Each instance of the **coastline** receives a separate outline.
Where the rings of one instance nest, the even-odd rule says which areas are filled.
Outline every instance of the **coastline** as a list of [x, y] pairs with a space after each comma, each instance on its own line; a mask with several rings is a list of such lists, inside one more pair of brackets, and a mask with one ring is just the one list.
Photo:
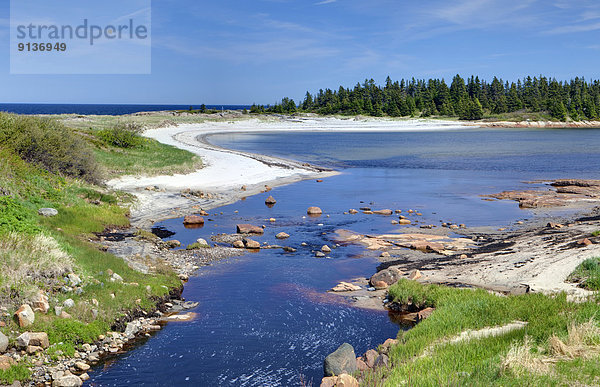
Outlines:
[[[206, 210], [233, 203], [245, 197], [264, 192], [267, 187], [275, 187], [309, 179], [320, 179], [340, 173], [325, 168], [292, 160], [226, 149], [210, 144], [207, 139], [210, 135], [227, 133], [282, 132], [348, 132], [355, 131], [362, 132], [467, 130], [473, 128], [468, 126], [449, 121], [423, 120], [387, 120], [354, 118], [347, 119], [311, 117], [305, 118], [282, 117], [278, 120], [260, 120], [255, 118], [233, 121], [190, 124], [147, 130], [143, 135], [165, 144], [189, 151], [201, 157], [204, 163], [204, 167], [190, 174], [152, 177], [126, 176], [108, 181], [107, 184], [110, 188], [136, 195], [139, 201], [132, 207], [131, 220], [132, 226], [144, 228], [157, 221], [184, 216], [196, 206]], [[193, 198], [182, 196], [184, 190], [201, 191], [211, 197]]]

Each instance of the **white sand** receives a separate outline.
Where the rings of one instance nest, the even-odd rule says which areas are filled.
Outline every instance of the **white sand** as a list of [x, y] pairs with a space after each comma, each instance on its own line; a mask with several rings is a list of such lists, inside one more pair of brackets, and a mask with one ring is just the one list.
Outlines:
[[[135, 194], [139, 199], [139, 203], [133, 209], [132, 220], [135, 222], [150, 218], [159, 219], [181, 215], [180, 211], [172, 211], [178, 207], [189, 207], [189, 200], [182, 198], [180, 192], [186, 188], [219, 194], [221, 200], [203, 201], [199, 203], [205, 209], [233, 202], [243, 197], [258, 193], [267, 185], [276, 186], [311, 178], [319, 178], [330, 176], [335, 173], [320, 171], [318, 168], [290, 160], [223, 149], [204, 142], [201, 137], [211, 134], [223, 133], [283, 131], [325, 131], [332, 132], [385, 131], [389, 132], [406, 131], [431, 131], [468, 129], [468, 127], [454, 122], [425, 120], [349, 119], [323, 118], [313, 118], [291, 119], [282, 118], [266, 120], [250, 119], [225, 122], [208, 122], [200, 124], [189, 124], [145, 131], [144, 135], [163, 143], [187, 150], [201, 157], [205, 167], [187, 175], [157, 176], [153, 177], [127, 176], [109, 181], [108, 185], [112, 188]], [[146, 191], [145, 187], [158, 186], [162, 192]], [[240, 191], [243, 185], [247, 186], [247, 191]]]

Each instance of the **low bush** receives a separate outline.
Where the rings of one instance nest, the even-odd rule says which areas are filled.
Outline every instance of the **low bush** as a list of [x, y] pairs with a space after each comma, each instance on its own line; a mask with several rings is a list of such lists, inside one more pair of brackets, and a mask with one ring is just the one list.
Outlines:
[[107, 145], [122, 148], [135, 148], [144, 144], [145, 139], [140, 134], [143, 130], [142, 126], [134, 122], [125, 123], [121, 122], [110, 128], [104, 129], [97, 132], [96, 135], [101, 141]]
[[26, 208], [20, 201], [11, 196], [0, 196], [0, 235], [12, 232], [31, 234], [37, 233], [41, 230], [37, 223], [36, 219], [30, 209]]
[[0, 147], [13, 151], [24, 160], [37, 165], [53, 173], [83, 179], [89, 182], [98, 182], [100, 179], [98, 167], [93, 153], [85, 140], [56, 120], [52, 119], [17, 115], [4, 113], [0, 113]]

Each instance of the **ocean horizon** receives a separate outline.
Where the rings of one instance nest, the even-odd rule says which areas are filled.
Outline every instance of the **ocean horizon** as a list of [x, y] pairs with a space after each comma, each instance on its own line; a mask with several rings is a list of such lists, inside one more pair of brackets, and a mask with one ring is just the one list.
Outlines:
[[[174, 110], [188, 110], [190, 106], [194, 109], [199, 109], [201, 104], [176, 105], [142, 104], [44, 104], [22, 103], [0, 103], [0, 112], [4, 112], [29, 115], [38, 114], [69, 114], [92, 115], [126, 115], [140, 112]], [[206, 105], [206, 109], [225, 110], [237, 110], [250, 109], [251, 105]]]

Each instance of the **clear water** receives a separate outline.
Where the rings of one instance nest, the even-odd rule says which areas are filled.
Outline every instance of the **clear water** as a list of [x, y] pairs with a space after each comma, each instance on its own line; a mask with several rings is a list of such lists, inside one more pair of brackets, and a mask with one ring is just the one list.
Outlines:
[[[190, 323], [171, 323], [144, 344], [116, 361], [94, 370], [90, 384], [104, 386], [141, 385], [256, 386], [299, 385], [301, 375], [319, 385], [324, 357], [344, 342], [350, 342], [359, 354], [396, 335], [399, 329], [385, 313], [362, 310], [340, 303], [340, 299], [324, 292], [340, 281], [369, 276], [375, 272], [378, 262], [373, 252], [366, 252], [357, 246], [342, 246], [332, 251], [329, 259], [316, 259], [313, 252], [326, 243], [332, 244], [333, 232], [340, 227], [367, 233], [397, 232], [402, 227], [390, 225], [391, 217], [342, 214], [349, 209], [369, 206], [374, 208], [415, 209], [424, 214], [418, 221], [437, 224], [441, 220], [477, 225], [503, 225], [531, 216], [511, 201], [484, 202], [478, 195], [509, 189], [528, 188], [527, 180], [567, 177], [600, 178], [600, 130], [470, 130], [458, 132], [426, 133], [285, 133], [216, 135], [209, 138], [213, 143], [229, 148], [288, 157], [333, 167], [343, 172], [320, 183], [310, 180], [279, 188], [212, 211], [204, 228], [191, 230], [184, 228], [180, 218], [159, 224], [176, 233], [173, 237], [186, 244], [219, 233], [234, 233], [236, 223], [266, 224], [265, 235], [255, 240], [297, 247], [297, 253], [285, 253], [280, 250], [263, 250], [201, 269], [199, 277], [190, 279], [183, 294], [187, 299], [199, 301], [198, 318]], [[305, 217], [306, 207], [320, 206], [325, 212], [320, 218]], [[272, 209], [265, 206], [264, 199], [271, 194], [279, 201]], [[273, 237], [282, 230], [292, 237], [282, 242]], [[273, 225], [265, 220], [272, 217], [278, 219]]]

